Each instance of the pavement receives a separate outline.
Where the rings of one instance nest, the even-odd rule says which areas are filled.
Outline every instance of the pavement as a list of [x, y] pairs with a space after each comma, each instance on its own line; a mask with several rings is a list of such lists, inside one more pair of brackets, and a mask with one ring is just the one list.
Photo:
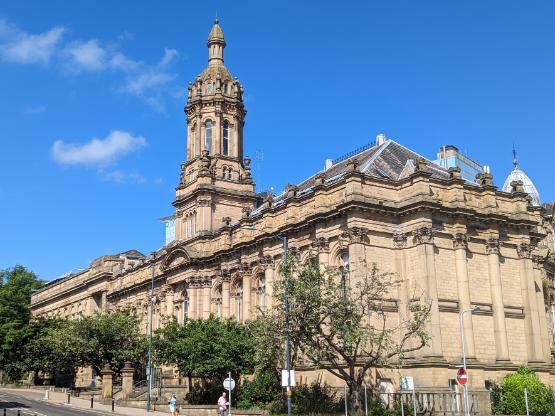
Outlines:
[[168, 416], [170, 411], [158, 411], [148, 412], [144, 409], [116, 406], [114, 412], [111, 411], [111, 405], [104, 405], [95, 401], [91, 410], [90, 406], [90, 400], [82, 399], [75, 397], [70, 397], [70, 404], [67, 404], [67, 394], [58, 392], [49, 391], [49, 400], [45, 400], [45, 390], [22, 389], [16, 389], [0, 388], [0, 415], [4, 415], [4, 409], [6, 409], [5, 416], [17, 416], [19, 410], [21, 416], [111, 416], [115, 415], [152, 416]]

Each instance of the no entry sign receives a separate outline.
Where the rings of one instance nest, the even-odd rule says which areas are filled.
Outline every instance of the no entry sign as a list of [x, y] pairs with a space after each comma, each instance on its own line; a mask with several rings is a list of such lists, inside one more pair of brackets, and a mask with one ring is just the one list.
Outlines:
[[457, 381], [460, 385], [464, 385], [466, 384], [468, 380], [468, 376], [467, 372], [464, 368], [460, 368], [457, 372], [457, 378], [456, 376]]

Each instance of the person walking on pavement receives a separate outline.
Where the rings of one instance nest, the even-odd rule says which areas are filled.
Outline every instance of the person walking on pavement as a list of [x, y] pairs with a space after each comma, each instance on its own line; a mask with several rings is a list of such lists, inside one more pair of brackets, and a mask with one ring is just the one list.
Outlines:
[[221, 396], [218, 400], [218, 412], [219, 416], [227, 416], [228, 414], [228, 408], [229, 402], [228, 404], [227, 399], [226, 392], [223, 392]]
[[169, 405], [169, 409], [171, 416], [176, 416], [177, 413], [178, 415], [177, 406], [177, 401], [175, 393], [174, 395], [173, 393], [168, 403]]

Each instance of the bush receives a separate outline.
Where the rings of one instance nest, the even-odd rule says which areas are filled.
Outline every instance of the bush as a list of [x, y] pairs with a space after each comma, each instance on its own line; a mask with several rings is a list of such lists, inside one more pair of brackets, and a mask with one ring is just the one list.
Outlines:
[[501, 382], [501, 400], [494, 410], [497, 413], [508, 415], [521, 415], [526, 414], [524, 391], [526, 387], [528, 394], [528, 401], [530, 413], [537, 416], [549, 416], [553, 414], [553, 410], [555, 398], [552, 391], [540, 381], [538, 377], [532, 370], [522, 367], [515, 373], [505, 376]]
[[[338, 395], [332, 388], [324, 384], [317, 382], [313, 382], [310, 386], [304, 385], [296, 387], [293, 393], [293, 414], [301, 415], [322, 414], [340, 414], [344, 411], [343, 404], [343, 398]], [[282, 414], [287, 413], [286, 397], [283, 393], [281, 399], [271, 403], [266, 407], [270, 414]]]
[[218, 399], [222, 393], [223, 389], [221, 381], [217, 380], [206, 380], [201, 383], [195, 382], [192, 389], [186, 394], [185, 398], [188, 403], [193, 405], [210, 404], [216, 404]]
[[245, 409], [256, 407], [263, 407], [272, 402], [279, 400], [281, 393], [281, 389], [277, 375], [269, 372], [265, 372], [256, 376], [254, 380], [245, 382], [237, 391], [237, 407]]

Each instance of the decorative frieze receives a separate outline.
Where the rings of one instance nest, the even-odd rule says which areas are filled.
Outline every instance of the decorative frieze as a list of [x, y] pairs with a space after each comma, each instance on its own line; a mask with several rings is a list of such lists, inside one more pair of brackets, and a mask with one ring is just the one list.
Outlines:
[[328, 238], [320, 237], [313, 241], [312, 246], [314, 250], [318, 253], [325, 253], [329, 252], [329, 242]]
[[347, 228], [341, 235], [340, 238], [346, 241], [350, 244], [357, 243], [363, 243], [365, 242], [368, 231], [366, 228], [358, 227]]

